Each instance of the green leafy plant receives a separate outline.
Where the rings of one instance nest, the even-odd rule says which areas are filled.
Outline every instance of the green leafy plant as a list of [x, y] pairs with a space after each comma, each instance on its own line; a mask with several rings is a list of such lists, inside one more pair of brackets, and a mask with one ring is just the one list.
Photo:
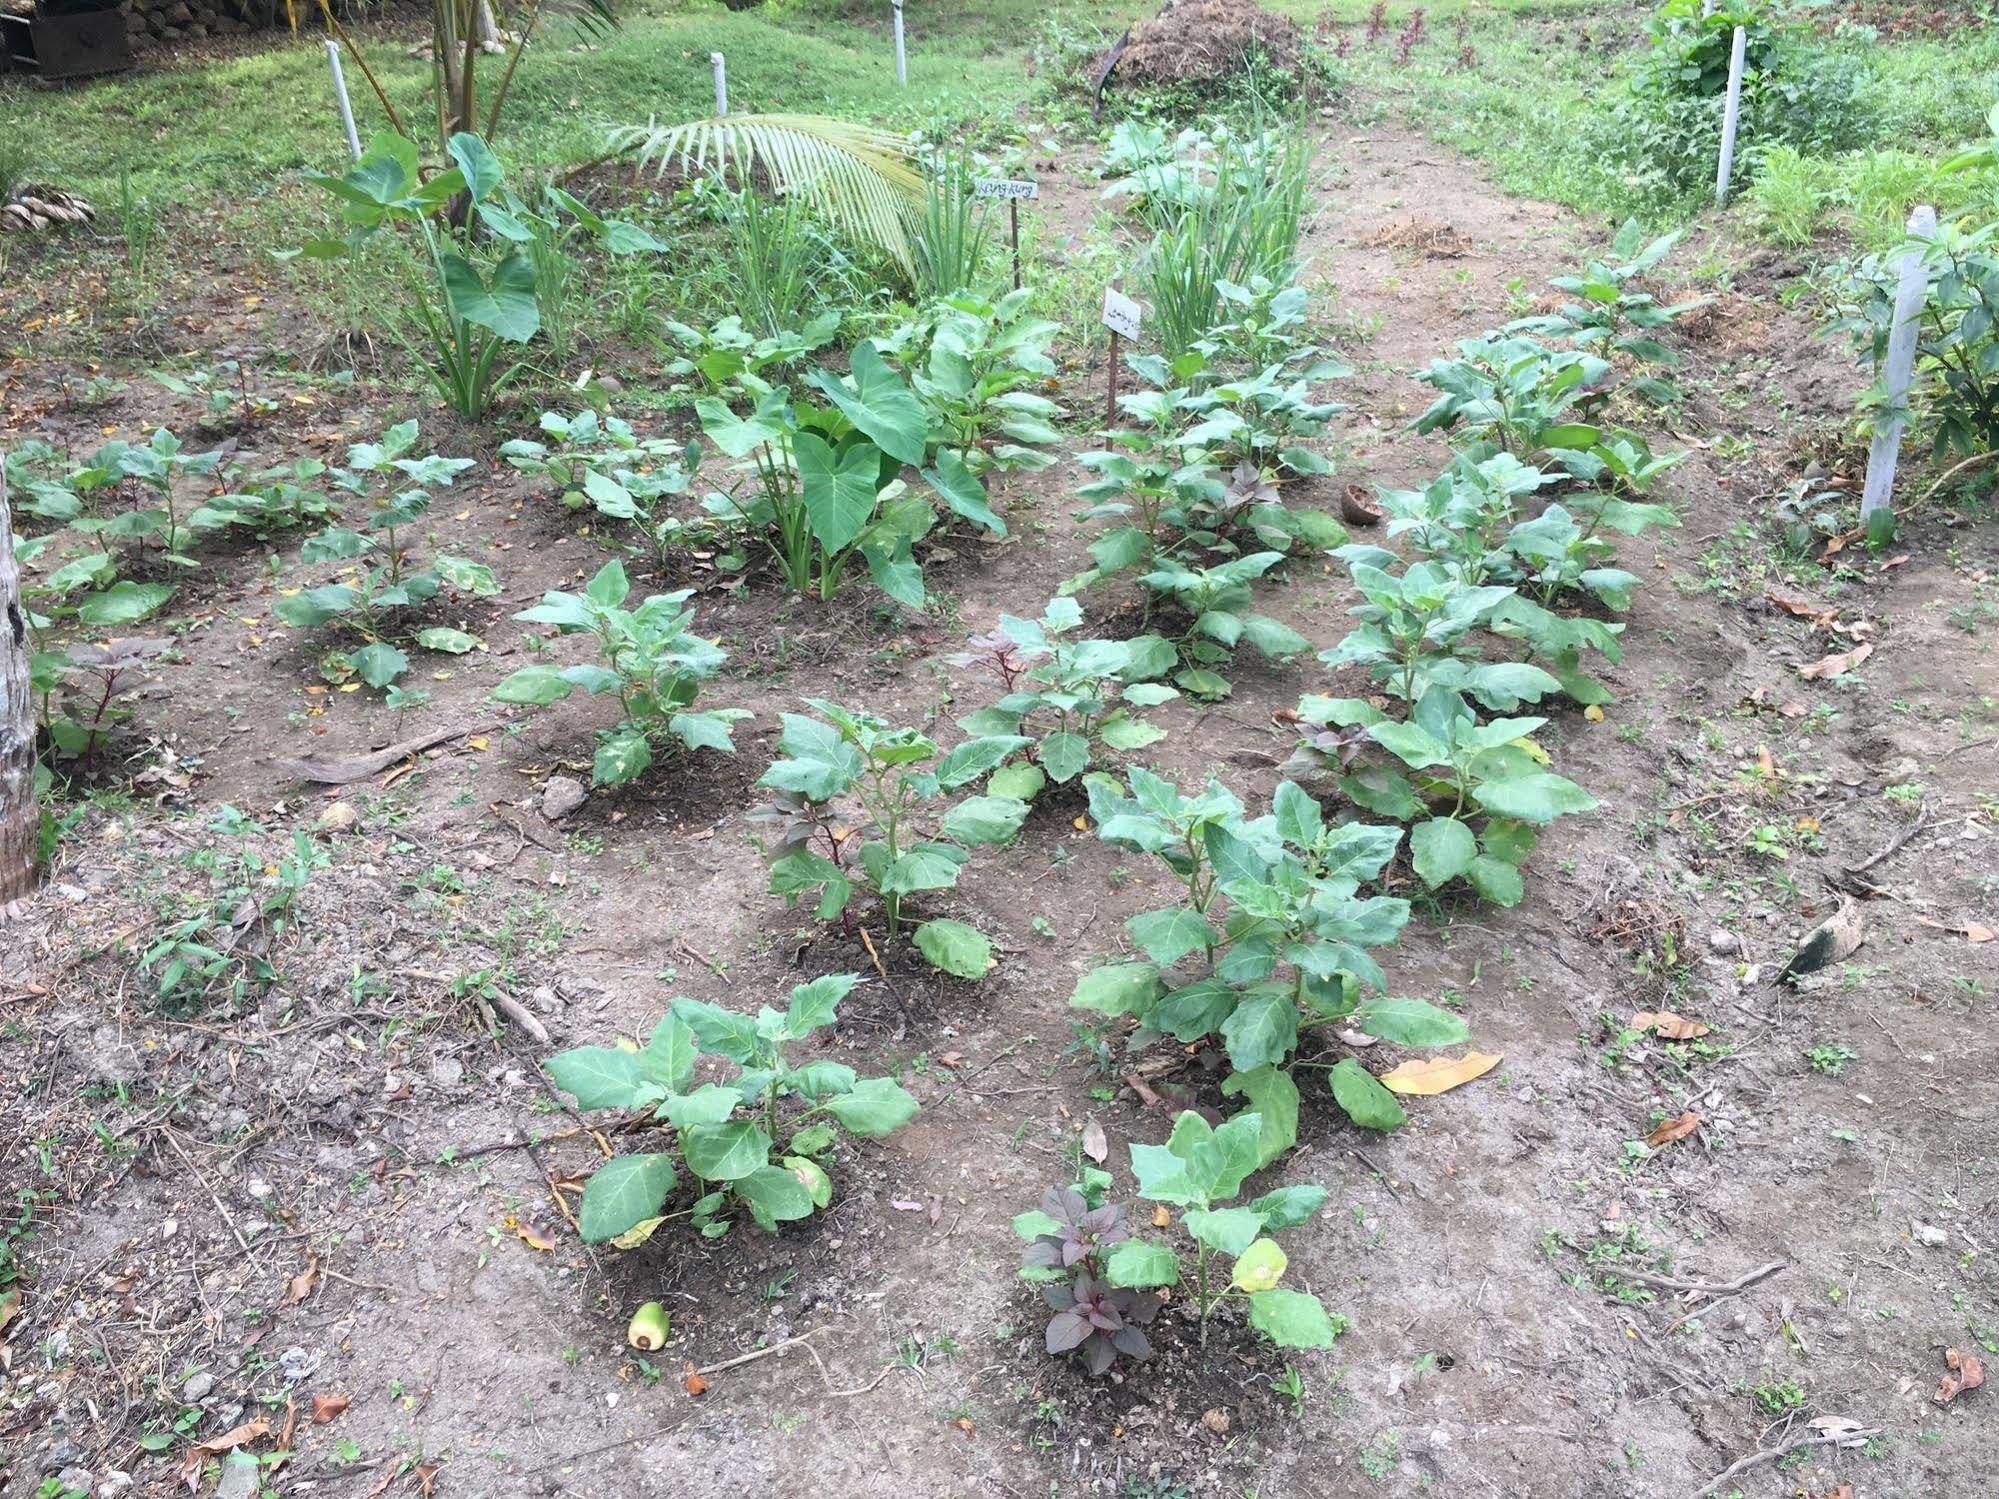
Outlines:
[[1586, 454], [1601, 439], [1601, 429], [1584, 417], [1607, 396], [1612, 369], [1599, 355], [1555, 349], [1527, 336], [1489, 336], [1457, 342], [1458, 358], [1435, 360], [1414, 378], [1439, 390], [1438, 396], [1412, 426], [1419, 433], [1451, 430], [1463, 425], [1472, 439], [1529, 462], [1542, 455], [1575, 473], [1573, 454]]
[[972, 651], [948, 658], [952, 664], [984, 667], [998, 679], [1004, 693], [996, 703], [958, 720], [960, 727], [974, 736], [997, 735], [1025, 738], [1024, 761], [994, 771], [987, 790], [1031, 801], [1049, 780], [1063, 785], [1114, 756], [1138, 750], [1164, 737], [1165, 731], [1133, 713], [1179, 697], [1178, 691], [1159, 682], [1178, 662], [1173, 646], [1155, 635], [1119, 641], [1068, 639], [1082, 624], [1082, 612], [1071, 598], [1050, 601], [1038, 622], [1002, 614], [997, 630], [971, 639]]
[[103, 537], [136, 540], [142, 551], [149, 542], [157, 541], [165, 561], [183, 568], [193, 568], [199, 564], [184, 552], [193, 517], [184, 509], [186, 482], [214, 474], [224, 458], [220, 450], [199, 455], [187, 452], [171, 430], [161, 426], [144, 445], [117, 441], [98, 451], [91, 464], [104, 466], [115, 480], [132, 480], [149, 502], [111, 516], [85, 515], [70, 522], [78, 532]]
[[[816, 698], [807, 702], [820, 717], [783, 714], [778, 758], [758, 783], [777, 795], [751, 816], [773, 829], [766, 850], [774, 859], [771, 889], [792, 904], [815, 894], [817, 917], [853, 926], [850, 904], [857, 889], [878, 899], [890, 940], [899, 933], [905, 897], [954, 888], [974, 848], [1011, 842], [1028, 813], [1027, 801], [997, 794], [974, 795], [939, 805], [1034, 742], [1020, 734], [981, 735], [944, 752], [922, 733]], [[977, 979], [993, 964], [990, 941], [966, 923], [939, 917], [917, 925], [911, 938], [931, 964], [960, 978]]]
[[959, 157], [944, 157], [935, 162], [925, 178], [922, 204], [910, 215], [909, 242], [913, 259], [914, 285], [920, 295], [940, 298], [980, 292], [991, 278], [989, 268], [992, 246], [990, 201], [978, 198], [974, 192], [976, 173], [970, 163]]
[[492, 697], [503, 702], [545, 707], [580, 689], [590, 695], [616, 693], [623, 712], [619, 724], [599, 734], [592, 779], [598, 785], [620, 784], [643, 774], [663, 748], [673, 745], [733, 753], [732, 726], [751, 714], [741, 709], [693, 710], [702, 682], [718, 673], [728, 654], [693, 629], [694, 610], [685, 606], [692, 590], [649, 596], [632, 609], [626, 606], [632, 588], [621, 562], [607, 562], [579, 594], [551, 590], [540, 604], [513, 616], [520, 621], [554, 626], [559, 634], [589, 634], [595, 639], [602, 660], [563, 667], [537, 662], [513, 672], [496, 687]]
[[760, 336], [746, 327], [740, 315], [730, 315], [702, 328], [669, 319], [664, 328], [679, 354], [665, 366], [665, 373], [676, 378], [697, 377], [704, 392], [713, 395], [743, 395], [753, 402], [773, 388], [762, 372], [794, 366], [835, 338], [841, 321], [839, 311], [830, 309], [798, 327]]
[[1228, 696], [1234, 688], [1215, 668], [1231, 662], [1237, 646], [1246, 641], [1271, 661], [1281, 661], [1310, 650], [1310, 641], [1279, 621], [1252, 610], [1251, 582], [1284, 559], [1279, 552], [1265, 551], [1234, 558], [1212, 567], [1195, 568], [1169, 558], [1157, 558], [1155, 568], [1139, 580], [1157, 598], [1168, 602], [1184, 619], [1184, 627], [1172, 639], [1184, 666], [1173, 678], [1176, 685], [1191, 696], [1212, 700]]
[[1061, 408], [1028, 387], [1052, 380], [1056, 369], [1046, 350], [1059, 329], [1054, 322], [1031, 315], [1032, 291], [1017, 290], [991, 302], [964, 291], [945, 296], [883, 341], [883, 351], [903, 364], [926, 419], [926, 444], [941, 459], [951, 455], [975, 476], [991, 469], [1026, 470], [1045, 468], [1053, 459], [1037, 450], [1057, 443], [1061, 436], [1051, 424]]
[[[307, 538], [300, 552], [304, 564], [364, 561], [368, 567], [354, 581], [329, 583], [281, 596], [272, 608], [278, 619], [293, 628], [314, 629], [336, 620], [363, 636], [365, 644], [334, 661], [335, 669], [350, 669], [373, 688], [387, 688], [409, 665], [407, 654], [395, 642], [394, 618], [403, 611], [437, 598], [446, 588], [475, 597], [490, 597], [500, 590], [489, 566], [441, 553], [426, 568], [413, 567], [404, 537], [430, 508], [432, 487], [449, 485], [473, 460], [437, 456], [409, 457], [419, 432], [413, 419], [388, 430], [379, 442], [352, 445], [346, 468], [331, 471], [335, 486], [368, 503], [367, 519], [362, 529], [336, 525]], [[417, 630], [415, 644], [457, 655], [473, 649], [478, 641], [463, 631], [442, 625]]]
[[1299, 711], [1305, 722], [1353, 730], [1393, 756], [1393, 762], [1356, 763], [1354, 756], [1329, 754], [1325, 744], [1308, 738], [1302, 760], [1337, 775], [1339, 789], [1364, 810], [1411, 824], [1410, 847], [1415, 873], [1432, 889], [1462, 877], [1484, 898], [1507, 907], [1518, 903], [1525, 890], [1519, 868], [1534, 849], [1539, 830], [1562, 816], [1595, 810], [1597, 802], [1584, 788], [1546, 769], [1547, 755], [1531, 739], [1545, 718], [1500, 718], [1482, 724], [1460, 693], [1435, 683], [1420, 693], [1406, 722], [1391, 719], [1362, 699], [1305, 698]]
[[[546, 1064], [551, 1078], [583, 1111], [652, 1109], [666, 1139], [664, 1149], [620, 1155], [598, 1169], [585, 1187], [578, 1224], [585, 1242], [633, 1247], [670, 1217], [688, 1216], [705, 1236], [725, 1234], [738, 1205], [764, 1230], [808, 1217], [831, 1202], [832, 1183], [825, 1166], [842, 1130], [861, 1137], [888, 1135], [915, 1117], [917, 1101], [890, 1077], [860, 1078], [851, 1066], [820, 1056], [794, 1066], [785, 1050], [835, 1024], [838, 1006], [859, 980], [852, 974], [835, 974], [793, 988], [785, 1011], [763, 1006], [753, 1018], [704, 1001], [676, 997], [643, 1048], [586, 1046], [559, 1053]], [[704, 1187], [685, 1209], [669, 1215], [665, 1205], [677, 1186], [683, 1168]], [[721, 1078], [696, 1084], [696, 1065], [703, 1056], [728, 1066]]]
[[[1714, 301], [1707, 296], [1663, 307], [1649, 294], [1632, 289], [1631, 283], [1655, 269], [1682, 237], [1684, 229], [1646, 240], [1638, 219], [1626, 220], [1609, 247], [1607, 260], [1590, 259], [1581, 274], [1551, 278], [1550, 285], [1572, 297], [1556, 314], [1527, 317], [1506, 325], [1501, 331], [1567, 339], [1574, 348], [1619, 355], [1639, 367], [1678, 365], [1680, 355], [1659, 341], [1658, 333], [1685, 314]], [[1678, 388], [1657, 377], [1647, 376], [1632, 382], [1632, 389], [1658, 402], [1678, 400]]]
[[567, 508], [591, 507], [597, 514], [620, 523], [633, 533], [659, 572], [666, 572], [675, 546], [715, 544], [724, 528], [707, 514], [685, 517], [672, 513], [671, 502], [689, 495], [703, 455], [698, 442], [639, 437], [625, 420], [586, 409], [570, 417], [554, 411], [543, 412], [538, 423], [544, 440], [512, 439], [501, 445], [500, 455], [518, 471], [553, 484]]

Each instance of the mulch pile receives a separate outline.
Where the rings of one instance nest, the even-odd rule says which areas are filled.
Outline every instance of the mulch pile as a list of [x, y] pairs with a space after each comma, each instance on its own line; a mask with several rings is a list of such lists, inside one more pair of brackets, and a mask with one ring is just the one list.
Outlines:
[[1122, 84], [1208, 82], [1242, 70], [1255, 50], [1286, 71], [1295, 68], [1302, 35], [1292, 20], [1262, 9], [1251, 0], [1182, 0], [1134, 27], [1114, 77]]

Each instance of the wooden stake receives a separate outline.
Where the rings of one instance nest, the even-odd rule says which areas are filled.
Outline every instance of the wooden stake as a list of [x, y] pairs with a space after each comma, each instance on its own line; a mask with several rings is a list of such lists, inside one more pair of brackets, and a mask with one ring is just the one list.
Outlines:
[[[1924, 245], [1913, 245], [1901, 256], [1893, 317], [1883, 369], [1888, 411], [1871, 440], [1861, 508], [1863, 524], [1871, 514], [1890, 505], [1898, 456], [1906, 421], [1906, 410], [1923, 307], [1927, 296], [1928, 278]], [[1906, 222], [1910, 239], [1929, 241], [1937, 232], [1937, 217], [1933, 206], [1917, 205]]]
[[35, 727], [30, 680], [30, 647], [18, 568], [13, 551], [11, 517], [4, 468], [4, 453], [0, 453], [0, 906], [22, 898], [33, 890], [39, 877], [39, 817], [35, 796]]
[[1120, 336], [1114, 328], [1110, 334], [1110, 350], [1105, 409], [1105, 421], [1107, 426], [1115, 427], [1119, 363], [1120, 359]]
[[1008, 203], [1012, 257], [1013, 261], [1013, 286], [1016, 291], [1020, 290], [1022, 285], [1018, 212], [1018, 198], [1009, 198]]

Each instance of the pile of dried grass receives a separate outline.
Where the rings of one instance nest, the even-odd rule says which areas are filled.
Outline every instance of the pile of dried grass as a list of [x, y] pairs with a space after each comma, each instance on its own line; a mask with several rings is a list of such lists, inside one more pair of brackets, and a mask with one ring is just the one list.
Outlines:
[[1133, 28], [1114, 77], [1126, 85], [1212, 82], [1241, 71], [1254, 53], [1288, 71], [1295, 69], [1302, 35], [1291, 19], [1263, 10], [1252, 0], [1181, 0]]

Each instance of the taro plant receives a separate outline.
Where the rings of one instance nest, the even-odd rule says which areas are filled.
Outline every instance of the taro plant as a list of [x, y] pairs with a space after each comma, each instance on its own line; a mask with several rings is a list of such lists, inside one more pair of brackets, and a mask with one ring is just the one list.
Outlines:
[[1173, 646], [1155, 635], [1118, 641], [1068, 639], [1082, 624], [1082, 612], [1072, 599], [1058, 598], [1049, 603], [1038, 621], [1002, 615], [997, 630], [971, 639], [972, 651], [946, 658], [954, 665], [985, 667], [998, 679], [1004, 694], [990, 706], [957, 720], [973, 736], [998, 735], [1025, 738], [1022, 761], [996, 769], [988, 782], [988, 792], [1031, 801], [1049, 781], [1065, 785], [1115, 755], [1135, 751], [1164, 738], [1165, 731], [1135, 713], [1179, 697], [1178, 691], [1158, 681], [1178, 664]]
[[[902, 926], [905, 898], [953, 888], [975, 848], [1009, 843], [1028, 814], [1028, 803], [1012, 796], [979, 794], [942, 804], [1034, 742], [1021, 734], [980, 735], [944, 752], [926, 735], [826, 701], [807, 700], [819, 717], [783, 714], [779, 755], [759, 783], [777, 795], [751, 815], [774, 830], [765, 850], [774, 858], [770, 890], [793, 904], [815, 894], [817, 918], [856, 926], [850, 905], [857, 890], [877, 898], [890, 940]], [[939, 918], [919, 923], [911, 937], [928, 962], [948, 973], [967, 979], [981, 978], [993, 963], [989, 940], [965, 922]]]
[[[436, 456], [410, 457], [419, 431], [413, 419], [388, 430], [379, 442], [352, 445], [347, 466], [333, 472], [334, 485], [368, 504], [365, 527], [333, 526], [306, 539], [300, 553], [304, 564], [362, 561], [367, 567], [352, 581], [332, 582], [280, 597], [272, 610], [282, 622], [297, 629], [315, 629], [335, 620], [363, 637], [365, 644], [331, 662], [336, 670], [350, 670], [374, 688], [388, 688], [409, 665], [408, 655], [393, 640], [395, 615], [438, 597], [447, 588], [476, 597], [490, 597], [500, 590], [489, 566], [441, 553], [426, 567], [414, 566], [404, 538], [430, 508], [432, 487], [449, 485], [473, 460]], [[476, 648], [477, 639], [454, 627], [432, 626], [417, 630], [414, 642], [424, 647], [459, 655]]]
[[[707, 437], [722, 453], [738, 461], [745, 482], [729, 493], [710, 493], [704, 504], [722, 521], [745, 529], [769, 549], [791, 588], [830, 600], [856, 556], [865, 563], [879, 588], [896, 600], [918, 610], [926, 605], [922, 572], [911, 549], [935, 524], [930, 504], [907, 492], [896, 476], [904, 464], [920, 464], [927, 454], [925, 417], [912, 391], [883, 361], [872, 343], [857, 345], [845, 380], [823, 369], [813, 372], [814, 387], [831, 402], [829, 408], [793, 403], [785, 386], [768, 390], [747, 415], [739, 416], [717, 397], [703, 397], [695, 403]], [[973, 519], [995, 524], [976, 483], [959, 487], [939, 474], [930, 480], [955, 508], [973, 506]]]
[[1251, 582], [1284, 559], [1279, 552], [1267, 551], [1237, 557], [1209, 568], [1192, 567], [1165, 557], [1140, 580], [1156, 599], [1168, 602], [1185, 621], [1184, 629], [1172, 639], [1184, 667], [1173, 678], [1176, 685], [1191, 696], [1212, 700], [1227, 697], [1234, 688], [1215, 668], [1230, 662], [1238, 645], [1246, 641], [1271, 661], [1281, 661], [1310, 650], [1310, 642], [1280, 621], [1252, 610]]
[[[1547, 769], [1547, 755], [1531, 738], [1547, 721], [1539, 717], [1501, 718], [1481, 723], [1461, 694], [1438, 684], [1421, 693], [1407, 721], [1394, 721], [1362, 699], [1307, 698], [1299, 711], [1307, 722], [1358, 730], [1394, 758], [1388, 763], [1349, 760], [1337, 783], [1347, 797], [1365, 810], [1409, 824], [1412, 867], [1427, 887], [1438, 888], [1462, 877], [1481, 897], [1503, 906], [1516, 905], [1525, 892], [1520, 867], [1532, 852], [1541, 829], [1563, 816], [1595, 810], [1598, 801], [1581, 786]], [[1321, 746], [1310, 744], [1303, 757], [1331, 770]]]
[[732, 726], [751, 714], [741, 709], [693, 710], [702, 682], [717, 674], [728, 654], [693, 629], [694, 611], [685, 605], [693, 590], [648, 596], [635, 607], [627, 607], [631, 586], [621, 562], [607, 562], [579, 594], [551, 590], [540, 604], [513, 616], [520, 621], [553, 626], [559, 634], [590, 634], [602, 659], [559, 668], [551, 663], [535, 663], [511, 673], [492, 693], [497, 701], [540, 707], [561, 701], [578, 689], [590, 695], [616, 694], [622, 711], [619, 723], [599, 734], [593, 765], [594, 784], [617, 785], [642, 775], [661, 751], [676, 746], [733, 753]]
[[[1142, 768], [1131, 769], [1128, 793], [1107, 775], [1088, 776], [1090, 815], [1103, 841], [1158, 857], [1185, 891], [1173, 905], [1131, 917], [1125, 927], [1144, 959], [1105, 964], [1082, 976], [1070, 1004], [1138, 1022], [1135, 1044], [1167, 1034], [1186, 1044], [1217, 1036], [1234, 1070], [1224, 1091], [1245, 1094], [1265, 1115], [1269, 1159], [1287, 1146], [1280, 1126], [1296, 1119], [1298, 1091], [1285, 1072], [1305, 1030], [1336, 1021], [1403, 1045], [1450, 1045], [1468, 1034], [1462, 1020], [1419, 1000], [1363, 998], [1363, 991], [1386, 988], [1386, 977], [1367, 949], [1395, 942], [1408, 918], [1408, 901], [1360, 892], [1379, 877], [1403, 839], [1400, 827], [1326, 823], [1318, 803], [1292, 781], [1279, 784], [1270, 815], [1250, 820], [1235, 795], [1214, 780], [1194, 796]], [[1335, 1098], [1359, 1123], [1390, 1129], [1402, 1121], [1391, 1095], [1351, 1059], [1331, 1069]]]
[[[890, 1134], [913, 1118], [919, 1105], [892, 1077], [861, 1078], [851, 1066], [820, 1055], [794, 1066], [786, 1049], [835, 1025], [838, 1007], [858, 981], [854, 974], [834, 974], [795, 987], [783, 1012], [764, 1005], [753, 1018], [704, 1001], [676, 997], [644, 1046], [586, 1046], [559, 1053], [546, 1064], [552, 1080], [584, 1110], [652, 1110], [664, 1148], [619, 1155], [597, 1170], [585, 1187], [578, 1222], [584, 1242], [636, 1247], [669, 1218], [685, 1216], [708, 1238], [727, 1233], [738, 1205], [765, 1230], [808, 1217], [831, 1202], [830, 1162], [841, 1131], [864, 1137]], [[678, 1186], [680, 1169], [698, 1180], [701, 1190], [685, 1208], [669, 1213], [666, 1204]], [[696, 1084], [696, 1064], [704, 1057], [724, 1069], [719, 1077]]]

